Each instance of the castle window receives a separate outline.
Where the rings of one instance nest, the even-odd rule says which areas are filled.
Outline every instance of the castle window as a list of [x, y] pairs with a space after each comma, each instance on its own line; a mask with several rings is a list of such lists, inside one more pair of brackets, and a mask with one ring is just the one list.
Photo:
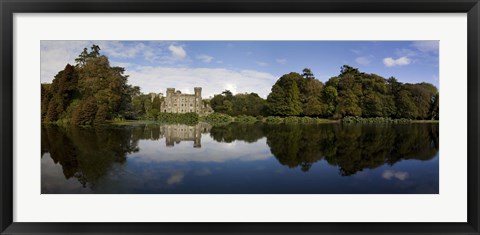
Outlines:
[[194, 104], [190, 104], [191, 108], [193, 105]]

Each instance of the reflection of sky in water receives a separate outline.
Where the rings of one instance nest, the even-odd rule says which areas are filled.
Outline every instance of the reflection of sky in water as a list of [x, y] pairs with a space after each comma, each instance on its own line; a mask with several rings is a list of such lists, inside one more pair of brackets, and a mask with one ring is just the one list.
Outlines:
[[193, 141], [182, 141], [173, 147], [167, 147], [164, 137], [157, 140], [139, 140], [138, 146], [141, 151], [128, 155], [125, 163], [113, 163], [106, 174], [93, 184], [87, 182], [87, 187], [83, 188], [76, 178], [66, 179], [62, 172], [62, 166], [53, 162], [47, 152], [42, 159], [42, 193], [105, 193], [438, 193], [438, 155], [429, 161], [411, 160], [405, 160], [398, 162], [392, 166], [386, 164], [373, 169], [364, 169], [349, 177], [341, 176], [338, 167], [328, 164], [325, 160], [321, 160], [312, 165], [308, 172], [302, 172], [299, 167], [291, 168], [281, 165], [271, 153], [265, 137], [253, 143], [235, 140], [231, 143], [221, 143], [214, 140], [207, 134], [202, 134], [202, 148], [193, 148]]
[[51, 159], [48, 153], [42, 157], [41, 162], [41, 172], [42, 192], [47, 191], [47, 194], [49, 191], [53, 191], [56, 193], [93, 193], [89, 188], [83, 188], [80, 182], [75, 178], [66, 179], [62, 171], [62, 166], [59, 164], [55, 164], [53, 160]]
[[[175, 147], [167, 147], [162, 139], [157, 141], [143, 140], [139, 142], [140, 152], [129, 155], [125, 164], [114, 164], [106, 176], [93, 186], [94, 193], [406, 193], [438, 193], [438, 156], [429, 161], [407, 160], [399, 162], [392, 166], [385, 165], [372, 169], [365, 169], [349, 177], [341, 177], [338, 168], [330, 165], [324, 160], [315, 163], [308, 172], [299, 171], [299, 167], [291, 168], [283, 166], [272, 156], [264, 138], [254, 143], [248, 143], [241, 141], [235, 141], [231, 143], [219, 143], [211, 139], [208, 135], [203, 135], [202, 140], [202, 148], [193, 148], [190, 142], [186, 141], [175, 145]], [[53, 189], [58, 193], [93, 193], [89, 188], [82, 188], [81, 184], [75, 179], [65, 180], [60, 165], [55, 165], [46, 153], [42, 160], [42, 189]]]
[[251, 161], [264, 160], [273, 157], [270, 152], [270, 150], [266, 144], [266, 138], [259, 139], [257, 142], [251, 143], [247, 143], [243, 141], [234, 141], [231, 143], [221, 143], [214, 140], [207, 134], [202, 134], [202, 148], [192, 148], [192, 141], [182, 141], [173, 147], [168, 147], [167, 148], [163, 138], [157, 141], [151, 140], [140, 140], [138, 145], [141, 150], [139, 153], [136, 153], [129, 156], [129, 161], [150, 162], [170, 162], [174, 161], [179, 162], [217, 162], [219, 163], [233, 160], [246, 161]]

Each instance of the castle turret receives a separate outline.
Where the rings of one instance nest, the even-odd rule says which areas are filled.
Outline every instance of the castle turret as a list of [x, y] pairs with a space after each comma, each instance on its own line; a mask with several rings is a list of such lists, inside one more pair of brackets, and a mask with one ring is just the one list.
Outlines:
[[195, 95], [195, 96], [200, 98], [201, 97], [201, 93], [202, 89], [201, 87], [194, 87]]
[[173, 94], [175, 93], [175, 88], [167, 88], [166, 94], [167, 92], [166, 96], [168, 97]]

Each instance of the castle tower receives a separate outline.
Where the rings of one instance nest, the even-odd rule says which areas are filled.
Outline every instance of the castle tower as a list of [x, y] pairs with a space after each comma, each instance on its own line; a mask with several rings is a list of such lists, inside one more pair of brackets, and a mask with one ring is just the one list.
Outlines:
[[167, 92], [166, 96], [169, 97], [175, 93], [175, 88], [167, 88], [167, 90], [166, 94]]
[[202, 88], [200, 87], [194, 87], [195, 95], [196, 97], [201, 98], [201, 94]]
[[194, 87], [195, 95], [195, 111], [199, 114], [201, 114], [203, 110], [203, 105], [201, 94], [202, 88], [200, 87]]

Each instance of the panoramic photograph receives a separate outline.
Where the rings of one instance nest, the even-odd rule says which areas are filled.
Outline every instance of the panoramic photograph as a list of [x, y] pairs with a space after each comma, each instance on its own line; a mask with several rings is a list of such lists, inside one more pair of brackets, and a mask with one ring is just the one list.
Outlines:
[[40, 42], [41, 136], [41, 194], [439, 194], [439, 41], [105, 41], [87, 40], [77, 41], [45, 40]]

